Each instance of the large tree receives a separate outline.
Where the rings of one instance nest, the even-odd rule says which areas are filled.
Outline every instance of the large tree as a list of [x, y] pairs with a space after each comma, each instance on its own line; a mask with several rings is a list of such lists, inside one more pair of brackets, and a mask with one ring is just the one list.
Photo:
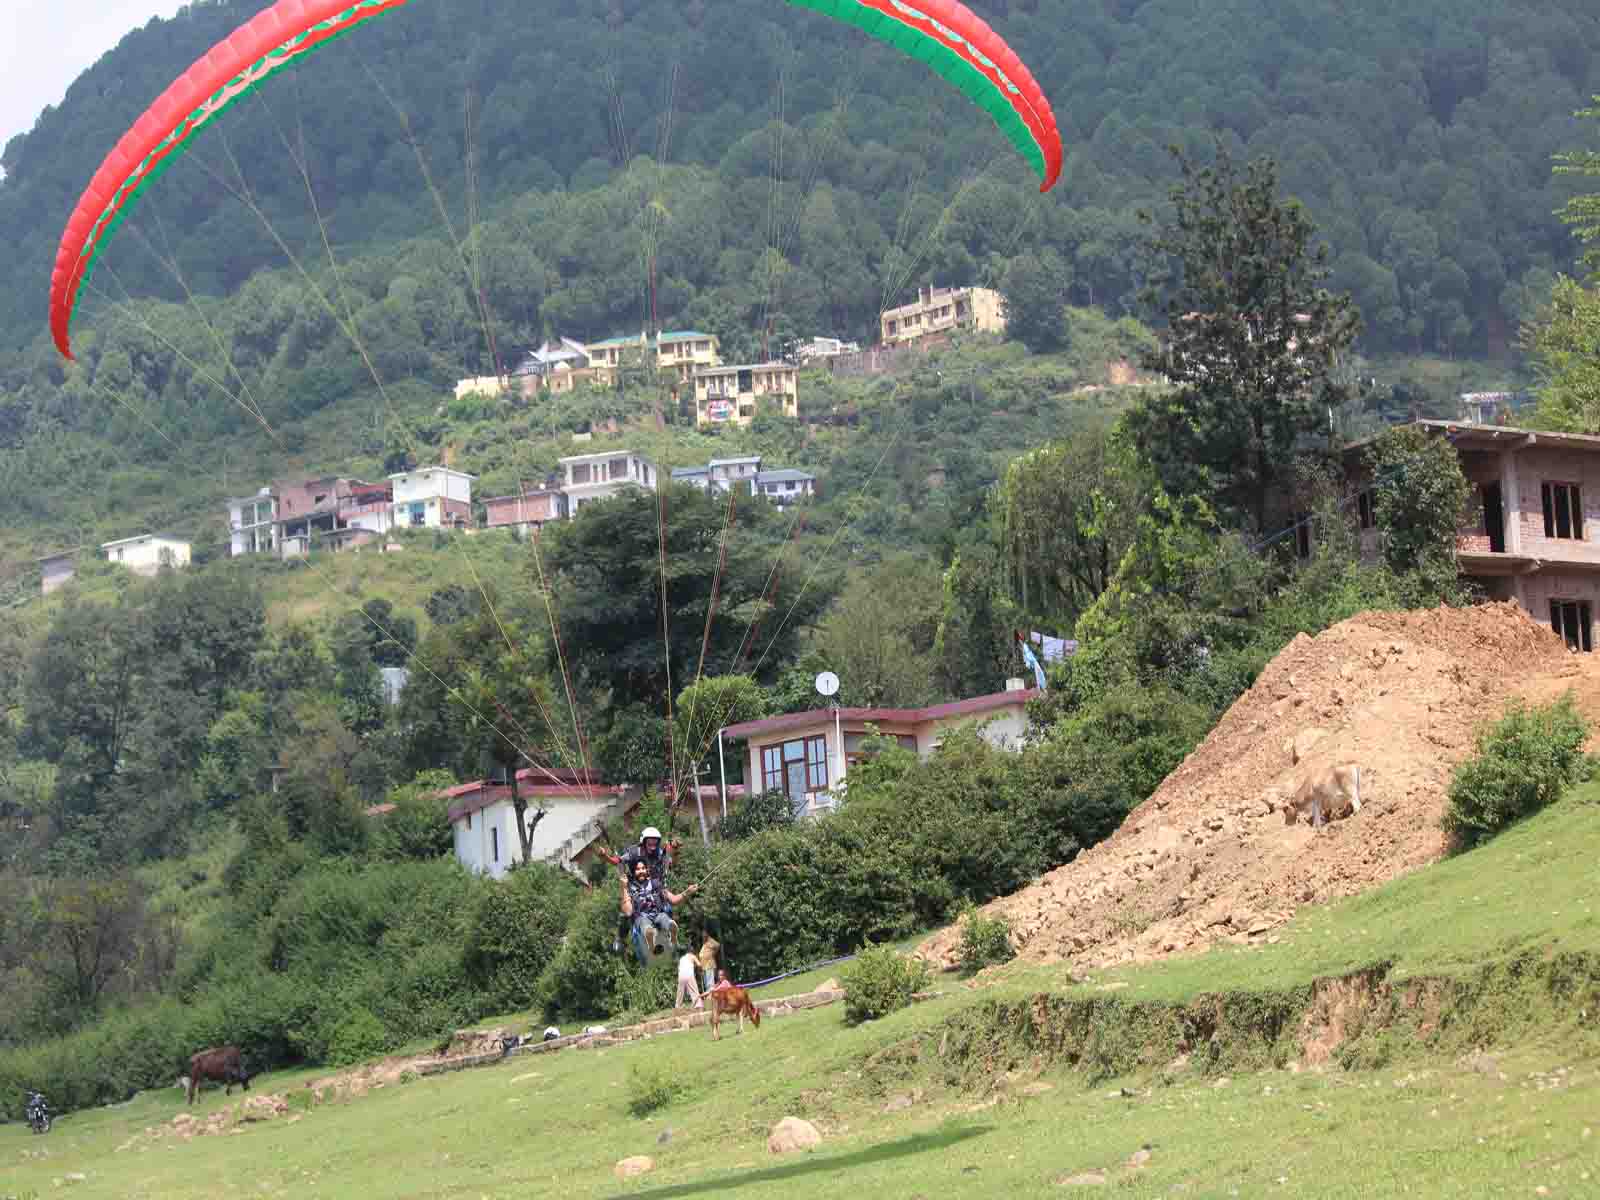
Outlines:
[[547, 531], [536, 553], [537, 582], [551, 589], [560, 639], [557, 644], [579, 684], [614, 709], [637, 703], [666, 710], [667, 696], [703, 676], [757, 671], [768, 678], [791, 659], [801, 631], [813, 625], [838, 588], [832, 572], [790, 550], [780, 556], [789, 526], [767, 504], [740, 498], [729, 522], [727, 497], [676, 484], [661, 498], [651, 492], [626, 494], [584, 507], [571, 522]]
[[[1576, 235], [1585, 248], [1584, 261], [1591, 271], [1600, 272], [1600, 194], [1586, 193], [1569, 198], [1560, 213], [1562, 220], [1574, 229]], [[1565, 152], [1556, 156], [1555, 174], [1583, 178], [1600, 178], [1600, 151], [1585, 149]], [[1584, 119], [1600, 120], [1600, 96], [1595, 96], [1596, 107], [1581, 110], [1574, 115]]]
[[1138, 516], [1146, 506], [1146, 474], [1124, 437], [1109, 425], [1099, 425], [1066, 440], [1048, 444], [1013, 459], [992, 498], [1011, 596], [1025, 614], [1065, 630], [1105, 590], [1135, 535]]
[[547, 673], [547, 637], [528, 627], [529, 616], [511, 603], [483, 593], [483, 602], [473, 614], [447, 626], [434, 627], [416, 654], [416, 664], [400, 702], [399, 725], [405, 732], [407, 765], [414, 771], [444, 769], [463, 779], [502, 774], [510, 784], [524, 860], [529, 859], [533, 832], [546, 812], [541, 806], [529, 813], [530, 793], [524, 791], [517, 772], [531, 769], [536, 782], [552, 769], [593, 765], [588, 745], [580, 745], [563, 687]]
[[1201, 494], [1234, 519], [1265, 529], [1301, 441], [1325, 425], [1327, 407], [1343, 400], [1332, 369], [1356, 336], [1360, 319], [1349, 297], [1328, 292], [1327, 250], [1302, 206], [1279, 196], [1276, 167], [1269, 158], [1256, 159], [1241, 170], [1219, 144], [1213, 164], [1200, 166], [1176, 150], [1181, 177], [1170, 193], [1171, 209], [1155, 225], [1151, 245], [1163, 267], [1146, 293], [1146, 301], [1165, 315], [1167, 345], [1144, 356], [1143, 366], [1166, 375], [1174, 386], [1151, 396], [1130, 415], [1130, 429], [1171, 495]]

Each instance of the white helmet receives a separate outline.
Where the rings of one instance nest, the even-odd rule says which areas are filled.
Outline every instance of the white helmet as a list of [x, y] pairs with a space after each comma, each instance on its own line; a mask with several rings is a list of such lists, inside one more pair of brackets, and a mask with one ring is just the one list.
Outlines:
[[556, 1040], [561, 1036], [558, 1028], [554, 1026], [550, 1026], [545, 1029], [543, 1036], [543, 1040], [548, 1041]]
[[640, 837], [641, 844], [646, 840], [653, 838], [660, 841], [662, 836], [659, 830], [652, 826], [644, 829]]

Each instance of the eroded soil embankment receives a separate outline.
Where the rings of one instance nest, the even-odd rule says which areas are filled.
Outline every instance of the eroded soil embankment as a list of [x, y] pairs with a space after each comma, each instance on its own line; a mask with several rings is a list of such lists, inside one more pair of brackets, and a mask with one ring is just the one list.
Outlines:
[[1189, 1069], [1207, 1075], [1266, 1069], [1370, 1068], [1409, 1055], [1478, 1055], [1530, 1033], [1570, 1029], [1583, 1038], [1595, 1036], [1588, 1015], [1600, 1011], [1600, 954], [1534, 951], [1492, 963], [1469, 975], [1395, 979], [1383, 963], [1288, 990], [1205, 994], [1181, 1003], [1132, 1000], [1114, 993], [1084, 994], [1041, 993], [1019, 999], [997, 999], [965, 1009], [915, 1039], [874, 1056], [866, 1069], [902, 1075], [916, 1067], [937, 1069], [947, 1083], [982, 1089], [1015, 1073], [1064, 1067], [1084, 1073], [1091, 1081], [1147, 1073], [1170, 1075]]

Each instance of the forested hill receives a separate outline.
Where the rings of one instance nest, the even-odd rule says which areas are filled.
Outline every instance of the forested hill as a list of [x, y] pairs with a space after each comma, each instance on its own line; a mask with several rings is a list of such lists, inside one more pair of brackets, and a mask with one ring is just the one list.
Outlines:
[[[781, 316], [798, 330], [866, 333], [879, 306], [923, 275], [983, 274], [1008, 255], [1051, 247], [1069, 264], [1077, 301], [1123, 308], [1137, 287], [1135, 206], [1159, 197], [1170, 174], [1167, 143], [1201, 147], [1213, 134], [1280, 159], [1286, 186], [1309, 205], [1337, 251], [1338, 279], [1362, 305], [1369, 348], [1494, 352], [1549, 272], [1570, 261], [1570, 237], [1551, 215], [1563, 196], [1549, 157], [1581, 136], [1570, 115], [1600, 88], [1600, 9], [1590, 0], [1039, 0], [977, 6], [1032, 66], [1057, 109], [1069, 154], [1063, 183], [1044, 201], [987, 119], [925, 69], [836, 22], [773, 0], [608, 0], [417, 0], [331, 47], [232, 112], [154, 191], [138, 227], [149, 241], [170, 247], [190, 287], [226, 296], [263, 265], [284, 265], [275, 241], [221, 181], [239, 190], [233, 162], [290, 246], [316, 245], [312, 209], [289, 145], [302, 146], [321, 210], [343, 252], [443, 227], [396, 110], [406, 113], [458, 228], [474, 173], [480, 210], [489, 217], [521, 200], [530, 283], [501, 303], [514, 328], [598, 335], [640, 323], [639, 245], [620, 228], [627, 211], [582, 205], [556, 211], [548, 194], [598, 187], [630, 152], [710, 168], [691, 191], [660, 197], [642, 237], [659, 236], [662, 314], [707, 315], [715, 292], [725, 323], [748, 321], [757, 303], [737, 292], [763, 249], [789, 260]], [[182, 68], [266, 0], [212, 0], [132, 33], [4, 152], [0, 209], [0, 347], [40, 346], [50, 260], [68, 208], [116, 136]], [[178, 290], [150, 250], [124, 233], [97, 297]], [[789, 188], [775, 205], [770, 198], [775, 173]]]

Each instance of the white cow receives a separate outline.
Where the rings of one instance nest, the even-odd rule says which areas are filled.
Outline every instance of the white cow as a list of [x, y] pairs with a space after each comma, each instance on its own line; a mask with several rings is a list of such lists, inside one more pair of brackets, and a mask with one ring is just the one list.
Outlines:
[[1322, 826], [1326, 820], [1347, 816], [1359, 812], [1362, 806], [1360, 791], [1360, 770], [1358, 764], [1349, 763], [1312, 770], [1306, 777], [1290, 801], [1283, 806], [1285, 825], [1295, 824], [1300, 815], [1309, 811], [1310, 822], [1314, 828]]

